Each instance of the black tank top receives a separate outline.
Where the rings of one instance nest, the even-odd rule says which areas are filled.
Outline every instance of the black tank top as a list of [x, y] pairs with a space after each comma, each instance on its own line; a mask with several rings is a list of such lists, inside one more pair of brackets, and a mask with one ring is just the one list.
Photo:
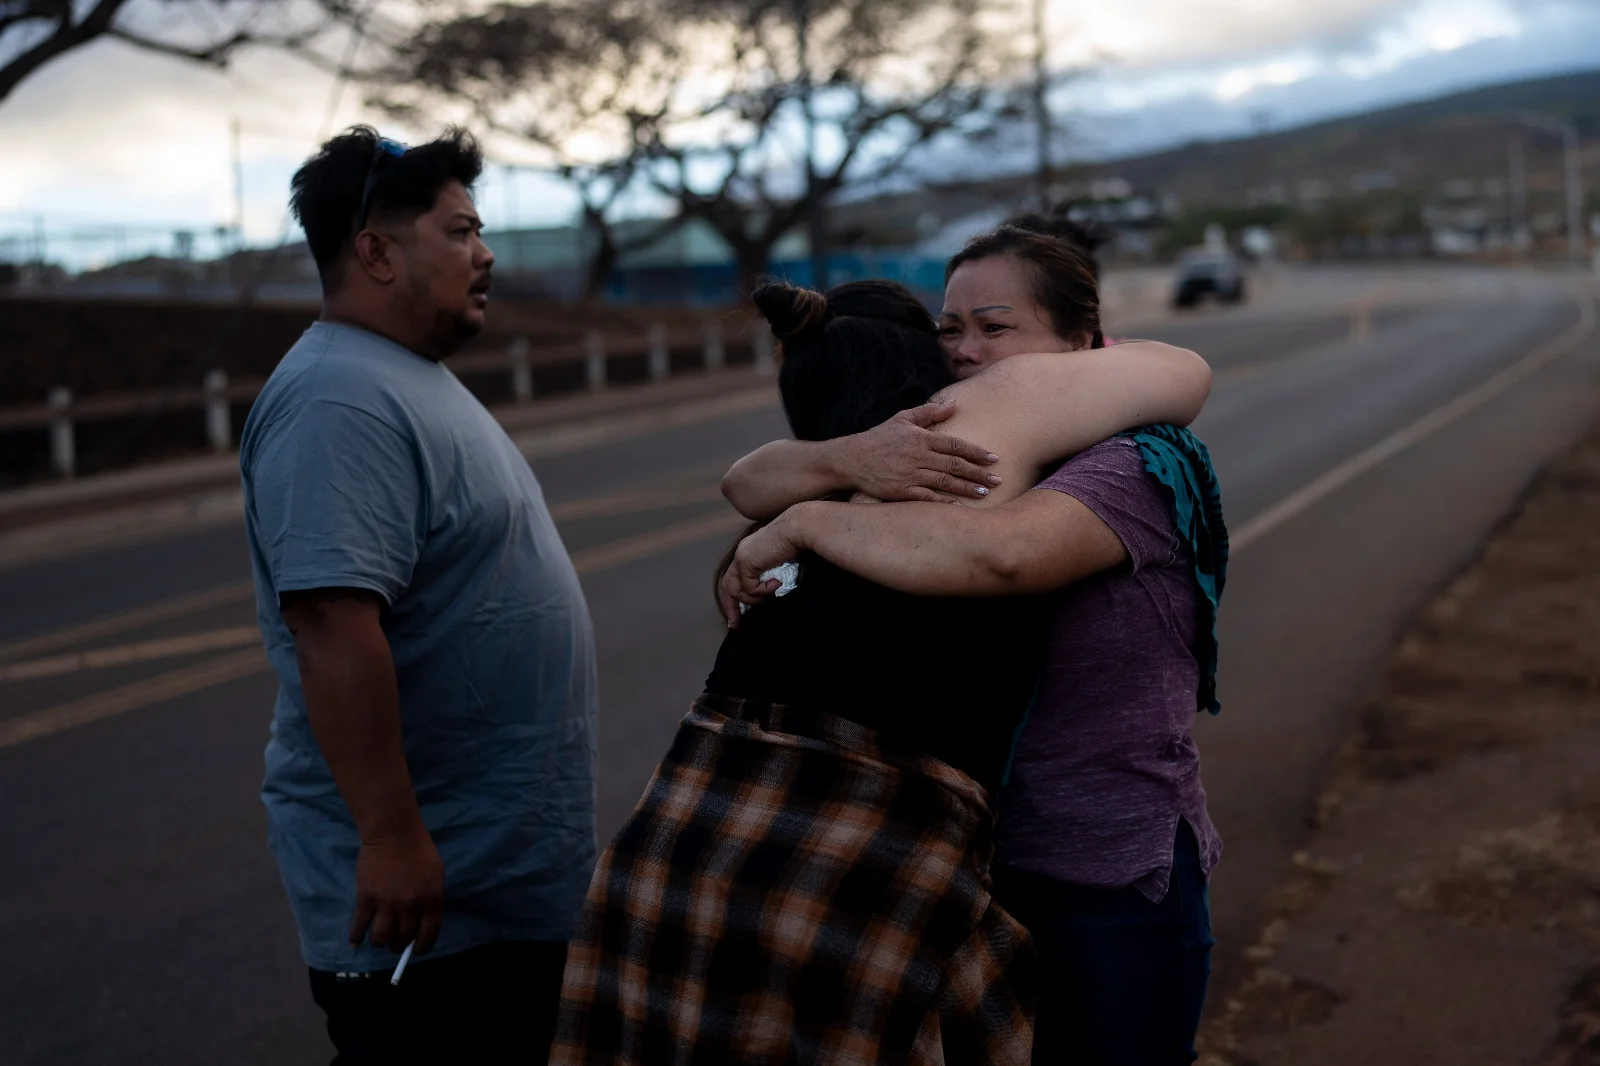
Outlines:
[[889, 590], [806, 553], [795, 590], [747, 610], [739, 626], [727, 633], [706, 686], [707, 692], [836, 715], [876, 730], [885, 745], [924, 752], [961, 769], [991, 791], [998, 785], [1018, 725], [1032, 697], [1044, 647], [1047, 601], [1042, 597], [949, 598], [915, 596]]

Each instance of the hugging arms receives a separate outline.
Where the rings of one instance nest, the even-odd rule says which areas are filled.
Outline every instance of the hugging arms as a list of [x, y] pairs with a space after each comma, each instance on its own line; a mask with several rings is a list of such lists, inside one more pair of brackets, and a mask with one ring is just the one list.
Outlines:
[[[1211, 370], [1197, 354], [1170, 345], [1140, 341], [1105, 348], [1011, 356], [945, 389], [930, 405], [907, 412], [866, 433], [831, 441], [777, 441], [735, 463], [723, 481], [724, 493], [742, 514], [771, 522], [745, 539], [719, 585], [719, 599], [728, 624], [737, 624], [739, 603], [756, 604], [777, 586], [759, 575], [806, 550], [891, 589], [927, 595], [995, 595], [1047, 591], [1124, 562], [1127, 553], [1117, 536], [1080, 501], [1059, 492], [1028, 492], [1055, 464], [1120, 431], [1160, 422], [1186, 425], [1198, 415], [1210, 391]], [[892, 507], [860, 506], [870, 499], [898, 502]], [[835, 501], [843, 493], [855, 493], [853, 504]]]

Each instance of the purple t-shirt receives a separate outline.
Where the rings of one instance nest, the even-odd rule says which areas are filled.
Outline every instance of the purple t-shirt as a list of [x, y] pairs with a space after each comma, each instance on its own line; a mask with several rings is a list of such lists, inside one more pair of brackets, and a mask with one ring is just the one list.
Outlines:
[[1179, 818], [1187, 819], [1198, 841], [1202, 867], [1208, 875], [1220, 854], [1222, 844], [1208, 817], [1192, 728], [1197, 713], [1198, 665], [1192, 651], [1197, 629], [1197, 590], [1190, 553], [1176, 532], [1171, 506], [1158, 482], [1145, 472], [1137, 444], [1126, 438], [1111, 438], [1074, 457], [1037, 487], [1073, 495], [1118, 535], [1129, 555], [1128, 564], [1084, 579], [1062, 591], [1050, 625], [1048, 649], [1039, 684], [1000, 805], [997, 859], [1003, 865], [1079, 885], [1104, 888], [1133, 886], [1157, 902], [1167, 891]]

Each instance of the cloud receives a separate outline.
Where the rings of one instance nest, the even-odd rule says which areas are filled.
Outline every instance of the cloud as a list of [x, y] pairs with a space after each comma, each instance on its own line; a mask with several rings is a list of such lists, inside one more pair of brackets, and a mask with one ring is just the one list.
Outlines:
[[[102, 41], [42, 70], [0, 105], [0, 137], [6, 145], [6, 165], [0, 177], [0, 210], [37, 209], [58, 213], [226, 220], [232, 213], [231, 122], [237, 117], [243, 129], [243, 155], [247, 169], [303, 156], [316, 139], [315, 127], [327, 96], [329, 79], [282, 55], [246, 55], [234, 71], [219, 73]], [[339, 108], [338, 122], [360, 118], [358, 102]]]
[[1404, 0], [1123, 0], [1113, 5], [1100, 0], [1055, 0], [1050, 9], [1050, 24], [1061, 61], [1071, 64], [1093, 62], [1104, 55], [1125, 71], [1143, 73], [1173, 67], [1218, 65], [1244, 57], [1296, 48], [1312, 41], [1363, 36], [1375, 23], [1404, 5]]
[[[1196, 29], [1186, 54], [1204, 54], [1204, 61], [1163, 60], [1105, 64], [1060, 92], [1059, 106], [1112, 133], [1101, 137], [1100, 151], [1115, 152], [1150, 146], [1146, 139], [1117, 136], [1111, 124], [1095, 122], [1095, 115], [1115, 116], [1114, 122], [1171, 140], [1247, 132], [1255, 114], [1270, 109], [1279, 125], [1492, 82], [1600, 65], [1600, 4], [1578, 0], [1390, 0], [1345, 7], [1312, 0], [1278, 6], [1278, 16], [1257, 26], [1252, 2], [1213, 0], [1200, 14], [1216, 20], [1229, 12], [1242, 29], [1236, 36], [1205, 28], [1205, 19], [1175, 16], [1174, 26]], [[1150, 15], [1159, 7], [1158, 0], [1125, 0]], [[1257, 47], [1263, 42], [1279, 42], [1282, 47]]]
[[1329, 65], [1308, 77], [1283, 84], [1258, 84], [1241, 97], [1225, 98], [1204, 81], [1191, 84], [1188, 91], [1153, 100], [1138, 109], [1123, 111], [1075, 105], [1068, 110], [1075, 135], [1071, 151], [1075, 158], [1107, 158], [1155, 150], [1188, 140], [1242, 136], [1265, 124], [1277, 128], [1418, 100], [1489, 84], [1600, 68], [1600, 9], [1586, 11], [1583, 20], [1526, 24], [1520, 37], [1492, 37], [1450, 51], [1434, 51], [1389, 70], [1357, 78]]
[[[1189, 138], [1245, 133], [1264, 111], [1278, 126], [1495, 81], [1600, 65], [1600, 4], [1593, 0], [1117, 0], [1052, 0], [1049, 15], [1053, 62], [1096, 68], [1063, 90], [1060, 102], [1082, 134], [1077, 151], [1102, 156], [1152, 148]], [[228, 127], [235, 117], [242, 123], [247, 232], [253, 240], [274, 240], [283, 224], [289, 174], [325, 134], [352, 122], [372, 119], [353, 88], [325, 121], [331, 78], [279, 54], [248, 53], [232, 71], [220, 74], [101, 41], [47, 67], [0, 104], [0, 138], [6, 157], [0, 172], [0, 231], [30, 228], [36, 212], [50, 220], [114, 220], [132, 225], [205, 228], [231, 219], [234, 210]], [[524, 174], [511, 190], [502, 169], [486, 174], [480, 201], [490, 222], [554, 223], [572, 217], [573, 198], [550, 180]]]

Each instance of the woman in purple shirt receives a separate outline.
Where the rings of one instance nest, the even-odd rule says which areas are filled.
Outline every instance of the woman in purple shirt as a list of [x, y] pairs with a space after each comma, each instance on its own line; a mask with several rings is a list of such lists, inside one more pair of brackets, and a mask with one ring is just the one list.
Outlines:
[[[918, 439], [899, 428], [897, 455], [879, 462], [866, 449], [847, 457], [798, 452], [790, 441], [768, 445], [733, 467], [723, 487], [736, 506], [758, 518], [783, 513], [743, 543], [723, 582], [725, 599], [752, 602], [772, 591], [762, 572], [807, 550], [881, 585], [917, 594], [986, 596], [1060, 590], [1051, 625], [1049, 652], [1001, 801], [995, 897], [1034, 934], [1042, 969], [1034, 1061], [1138, 1066], [1192, 1062], [1212, 943], [1206, 882], [1222, 848], [1207, 812], [1192, 731], [1202, 670], [1197, 654], [1200, 590], [1171, 506], [1131, 440], [1114, 437], [1078, 454], [1025, 492], [983, 489], [985, 451], [929, 431], [924, 419]], [[976, 238], [950, 262], [940, 336], [959, 379], [1023, 353], [1070, 352], [1102, 346], [1094, 272], [1087, 253], [1066, 239], [1010, 226]], [[968, 495], [968, 508], [914, 502], [872, 508], [815, 500], [824, 468], [847, 486], [887, 499], [930, 500], [929, 488]], [[960, 410], [940, 413], [950, 434], [961, 432]], [[931, 471], [920, 483], [905, 471]]]

